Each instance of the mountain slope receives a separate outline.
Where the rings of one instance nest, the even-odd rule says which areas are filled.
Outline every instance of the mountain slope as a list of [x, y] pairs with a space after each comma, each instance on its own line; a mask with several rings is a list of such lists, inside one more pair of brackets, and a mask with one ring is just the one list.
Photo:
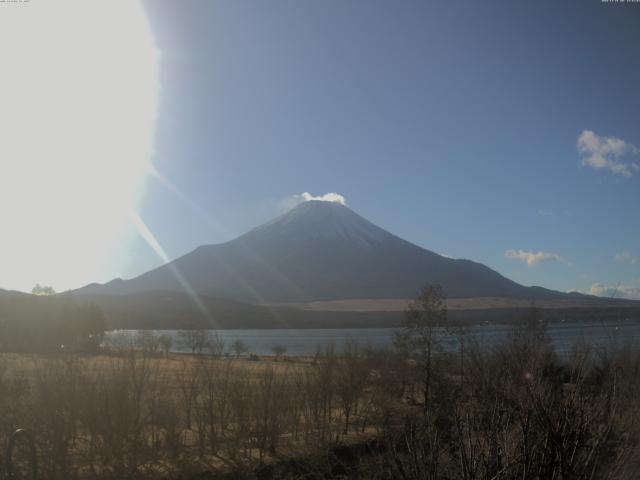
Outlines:
[[195, 293], [255, 304], [302, 302], [356, 298], [411, 298], [424, 283], [440, 283], [449, 297], [491, 297], [548, 298], [560, 297], [565, 294], [544, 289], [523, 287], [481, 264], [467, 260], [449, 259], [405, 241], [373, 224], [343, 205], [328, 202], [310, 201], [299, 205], [287, 213], [227, 243], [200, 247], [188, 254], [131, 280], [118, 279], [103, 285], [91, 284], [75, 292], [83, 294], [123, 295], [157, 291], [184, 291], [180, 275]]

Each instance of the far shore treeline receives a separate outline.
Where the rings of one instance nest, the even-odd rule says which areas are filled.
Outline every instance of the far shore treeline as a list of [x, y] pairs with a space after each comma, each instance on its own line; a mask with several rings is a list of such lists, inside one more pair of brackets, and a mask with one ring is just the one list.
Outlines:
[[27, 352], [64, 351], [77, 352], [94, 352], [98, 350], [107, 326], [105, 317], [100, 307], [92, 303], [59, 296], [13, 294], [0, 297], [0, 351]]

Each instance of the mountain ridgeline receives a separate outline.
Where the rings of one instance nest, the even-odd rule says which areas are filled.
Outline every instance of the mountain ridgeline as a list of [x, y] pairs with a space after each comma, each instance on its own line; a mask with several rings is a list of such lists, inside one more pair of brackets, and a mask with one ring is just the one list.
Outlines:
[[449, 297], [511, 297], [532, 299], [560, 297], [566, 294], [535, 287], [523, 287], [487, 267], [473, 261], [447, 258], [408, 242], [375, 225], [341, 204], [321, 201], [307, 201], [287, 213], [227, 243], [203, 246], [171, 262], [130, 280], [115, 280], [103, 285], [93, 284], [76, 291], [81, 294], [126, 295], [153, 292], [181, 292], [186, 283], [195, 293], [252, 304], [296, 303], [343, 299], [410, 299], [424, 283], [440, 283]]

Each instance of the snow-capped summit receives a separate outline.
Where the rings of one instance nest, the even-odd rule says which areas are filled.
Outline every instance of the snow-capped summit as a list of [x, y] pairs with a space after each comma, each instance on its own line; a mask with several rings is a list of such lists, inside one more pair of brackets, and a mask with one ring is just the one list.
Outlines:
[[302, 203], [286, 213], [265, 224], [252, 230], [240, 238], [244, 241], [252, 242], [261, 241], [311, 241], [322, 238], [355, 243], [364, 248], [374, 248], [389, 240], [393, 235], [358, 215], [345, 205], [335, 202], [311, 200]]

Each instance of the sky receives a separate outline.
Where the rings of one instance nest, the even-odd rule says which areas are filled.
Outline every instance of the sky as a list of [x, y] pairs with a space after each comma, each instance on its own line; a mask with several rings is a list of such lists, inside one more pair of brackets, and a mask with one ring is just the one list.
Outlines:
[[[94, 84], [92, 116], [119, 105], [110, 123], [88, 121], [80, 109], [74, 128], [85, 128], [97, 151], [110, 147], [108, 159], [84, 149], [77, 157], [92, 164], [85, 190], [69, 190], [85, 179], [69, 174], [59, 182], [61, 189], [82, 194], [100, 184], [100, 194], [69, 214], [52, 245], [39, 214], [57, 190], [31, 189], [28, 210], [0, 194], [1, 207], [18, 218], [9, 224], [14, 239], [0, 256], [11, 268], [0, 269], [0, 287], [27, 290], [36, 282], [50, 284], [59, 291], [118, 276], [130, 278], [203, 245], [227, 241], [283, 212], [307, 191], [312, 195], [339, 194], [357, 213], [406, 240], [447, 256], [478, 260], [519, 283], [569, 291], [640, 298], [640, 3], [604, 3], [599, 0], [515, 2], [498, 1], [412, 2], [330, 0], [324, 1], [148, 0], [129, 11], [112, 12], [96, 51], [77, 41], [69, 50], [83, 47], [62, 67], [73, 78], [87, 74], [86, 57], [107, 73], [87, 79]], [[125, 183], [127, 221], [119, 225], [117, 239], [103, 240], [115, 223], [102, 222], [122, 190], [122, 178], [140, 158], [145, 166]], [[82, 270], [39, 269], [39, 261], [19, 261], [43, 250], [42, 257], [87, 266]], [[24, 215], [32, 217], [30, 254], [20, 254]], [[95, 35], [85, 12], [76, 12], [73, 25], [85, 26], [74, 38]], [[0, 145], [1, 170], [15, 180], [15, 164]], [[68, 16], [48, 36], [68, 35]], [[44, 148], [36, 154], [54, 163], [66, 155], [51, 155]], [[17, 65], [15, 96], [26, 73]], [[60, 96], [43, 75], [41, 80], [52, 98]], [[68, 118], [65, 105], [53, 104], [60, 119]], [[66, 93], [72, 104], [84, 105], [72, 89]], [[35, 11], [43, 0], [31, 0], [26, 7]], [[131, 31], [120, 28], [122, 18], [130, 19]], [[41, 52], [32, 57], [37, 66], [45, 56]], [[121, 153], [110, 144], [131, 146]], [[103, 171], [105, 163], [125, 166]], [[0, 22], [9, 9], [0, 4]], [[131, 122], [124, 132], [118, 118]], [[42, 128], [59, 128], [55, 119]], [[44, 107], [38, 102], [34, 116]]]

